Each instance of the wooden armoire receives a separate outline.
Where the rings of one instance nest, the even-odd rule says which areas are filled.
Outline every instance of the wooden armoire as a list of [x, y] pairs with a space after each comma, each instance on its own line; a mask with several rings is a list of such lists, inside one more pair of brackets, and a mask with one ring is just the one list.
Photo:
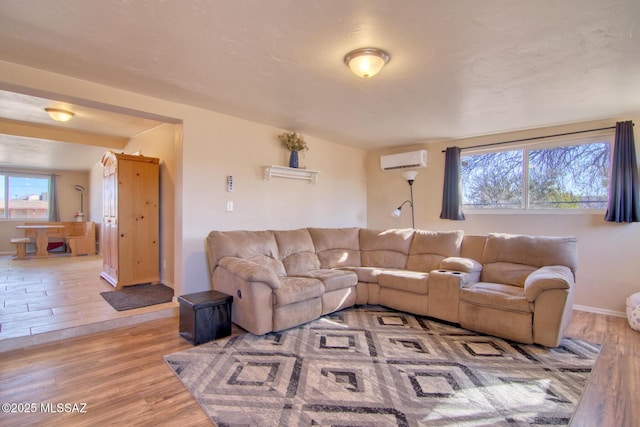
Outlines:
[[108, 151], [103, 156], [101, 162], [103, 166], [103, 216], [101, 250], [103, 257], [103, 268], [100, 275], [117, 289], [126, 286], [147, 283], [156, 283], [160, 282], [159, 267], [159, 159], [135, 155], [119, 154]]

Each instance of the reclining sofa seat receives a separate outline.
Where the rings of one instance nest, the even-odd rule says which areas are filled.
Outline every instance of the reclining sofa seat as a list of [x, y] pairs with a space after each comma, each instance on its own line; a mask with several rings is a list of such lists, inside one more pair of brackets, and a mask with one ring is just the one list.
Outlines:
[[577, 255], [575, 238], [540, 237], [493, 234], [486, 236], [463, 236], [462, 231], [438, 232], [419, 230], [375, 230], [355, 228], [309, 228], [283, 231], [212, 231], [208, 237], [208, 253], [214, 288], [234, 296], [233, 322], [255, 334], [282, 330], [308, 322], [322, 315], [357, 304], [375, 304], [458, 323], [465, 328], [527, 343], [533, 342], [551, 347], [557, 346], [570, 319]]
[[[322, 268], [315, 247], [308, 229], [285, 231], [274, 231], [280, 253], [280, 257], [284, 265], [288, 277], [318, 280], [322, 284], [321, 303], [321, 316], [354, 305], [356, 300], [357, 275], [352, 272], [326, 268]], [[303, 286], [309, 282], [303, 280], [299, 284]]]
[[357, 277], [353, 272], [322, 269], [307, 229], [286, 231], [212, 231], [207, 238], [209, 263], [214, 289], [234, 296], [232, 321], [255, 335], [282, 330], [314, 320], [322, 315], [354, 305]]
[[573, 294], [577, 264], [577, 239], [573, 237], [554, 237], [513, 235], [492, 233], [487, 236], [482, 256], [482, 270], [478, 281], [461, 286], [459, 296], [459, 323], [464, 328], [494, 335], [524, 343], [535, 343], [550, 347], [557, 347], [572, 316]]

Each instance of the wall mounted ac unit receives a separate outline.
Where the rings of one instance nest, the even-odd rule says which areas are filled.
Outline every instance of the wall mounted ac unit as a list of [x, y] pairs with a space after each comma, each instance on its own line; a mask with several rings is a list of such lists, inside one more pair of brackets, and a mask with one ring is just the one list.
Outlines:
[[409, 168], [425, 168], [427, 165], [427, 150], [421, 150], [382, 156], [380, 156], [380, 166], [383, 171], [386, 171]]

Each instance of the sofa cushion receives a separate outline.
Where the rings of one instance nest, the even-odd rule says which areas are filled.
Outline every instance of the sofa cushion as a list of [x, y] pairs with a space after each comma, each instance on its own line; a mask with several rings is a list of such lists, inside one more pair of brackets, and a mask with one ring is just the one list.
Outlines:
[[295, 303], [319, 297], [324, 293], [324, 288], [321, 281], [316, 279], [300, 277], [287, 277], [280, 277], [281, 287], [273, 290], [274, 297], [274, 306], [280, 306]]
[[441, 261], [445, 259], [445, 257], [441, 255], [435, 254], [418, 254], [414, 255], [409, 255], [407, 262], [407, 270], [414, 271], [429, 272], [439, 268]]
[[284, 266], [281, 261], [268, 256], [262, 255], [258, 255], [247, 259], [249, 261], [265, 267], [269, 269], [279, 276], [283, 276], [286, 275], [286, 270], [285, 272]]
[[327, 269], [319, 269], [305, 272], [302, 276], [305, 277], [314, 278], [320, 280], [324, 286], [325, 292], [356, 286], [358, 281], [357, 275], [351, 271]]
[[275, 274], [280, 276], [286, 274], [284, 266], [279, 258], [279, 253], [276, 239], [271, 231], [211, 231], [207, 238], [209, 263], [212, 272], [221, 259], [228, 256], [240, 258], [262, 265], [272, 270]]
[[427, 272], [437, 269], [441, 261], [448, 257], [459, 256], [463, 237], [463, 231], [447, 231], [441, 232], [437, 231], [415, 230], [408, 257], [406, 266], [408, 270]]
[[551, 265], [563, 265], [569, 267], [575, 275], [577, 264], [577, 239], [573, 237], [557, 237], [514, 235], [491, 233], [487, 237], [482, 263], [506, 262], [541, 267]]
[[342, 267], [341, 270], [350, 271], [356, 273], [358, 282], [369, 283], [378, 283], [378, 275], [386, 269], [374, 267]]
[[477, 282], [461, 289], [459, 295], [460, 301], [465, 301], [480, 306], [529, 313], [533, 312], [532, 306], [526, 298], [522, 287], [493, 283], [481, 282]]
[[440, 262], [439, 269], [458, 271], [468, 273], [479, 273], [482, 269], [482, 265], [477, 261], [473, 259], [469, 258], [454, 257], [450, 257], [444, 259]]
[[481, 273], [480, 280], [484, 282], [491, 282], [508, 285], [523, 287], [526, 279], [528, 275], [537, 270], [537, 267], [528, 265], [503, 262], [493, 262], [495, 263], [485, 264]]
[[308, 230], [314, 244], [316, 253], [320, 262], [321, 269], [333, 268], [345, 266], [360, 266], [361, 262], [359, 240], [359, 228], [309, 228]]
[[481, 235], [471, 235], [465, 233], [464, 236], [461, 247], [460, 256], [464, 258], [470, 258], [475, 260], [481, 263], [484, 250], [486, 244], [486, 240], [487, 236]]
[[380, 273], [378, 277], [378, 283], [381, 287], [395, 289], [412, 293], [425, 295], [428, 294], [428, 273], [403, 270], [392, 271], [386, 270]]
[[414, 231], [413, 229], [393, 229], [384, 231], [367, 229], [360, 229], [361, 266], [370, 267], [377, 267], [403, 269], [406, 268], [407, 259]]
[[297, 229], [299, 230], [273, 231], [277, 244], [280, 257], [286, 271], [287, 275], [292, 276], [299, 275], [310, 270], [315, 270], [320, 268], [320, 263], [316, 255], [314, 245], [310, 235], [307, 229]]

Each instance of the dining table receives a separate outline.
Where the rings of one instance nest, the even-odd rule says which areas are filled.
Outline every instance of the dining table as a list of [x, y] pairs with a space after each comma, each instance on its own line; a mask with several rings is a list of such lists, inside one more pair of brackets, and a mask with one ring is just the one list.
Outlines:
[[49, 255], [48, 248], [48, 231], [54, 229], [66, 228], [65, 226], [60, 224], [52, 224], [48, 225], [41, 224], [37, 225], [22, 225], [16, 226], [17, 229], [30, 230], [34, 230], [36, 233], [36, 257], [44, 257]]

